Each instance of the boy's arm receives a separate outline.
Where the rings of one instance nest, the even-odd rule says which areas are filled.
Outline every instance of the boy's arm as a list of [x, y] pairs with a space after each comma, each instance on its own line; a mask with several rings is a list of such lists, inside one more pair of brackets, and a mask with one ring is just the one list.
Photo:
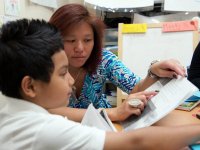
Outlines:
[[159, 149], [166, 150], [171, 150], [180, 149], [191, 144], [200, 139], [200, 126], [198, 125], [193, 125], [188, 126], [170, 127], [150, 127], [132, 131], [133, 132], [120, 132], [116, 133], [108, 132], [106, 134], [106, 138], [105, 142], [104, 147], [105, 150], [110, 149], [140, 149], [144, 150], [147, 149], [147, 150], [151, 149], [156, 150], [156, 149], [161, 150]]
[[[146, 91], [142, 91], [144, 92], [139, 92], [134, 94], [130, 94], [127, 99], [127, 100], [122, 103], [121, 105], [114, 108], [106, 108], [106, 111], [111, 121], [122, 121], [129, 117], [131, 115], [140, 115], [144, 107], [147, 103], [147, 97], [157, 94], [156, 92]], [[65, 107], [60, 107], [58, 108], [52, 109], [48, 109], [49, 112], [53, 114], [57, 114], [60, 115], [65, 116], [70, 120], [76, 121], [77, 122], [81, 122], [84, 115], [85, 115], [86, 109], [77, 108]], [[138, 108], [130, 107], [128, 100], [132, 98], [137, 98], [141, 100], [144, 104], [141, 105], [141, 108]]]
[[[136, 108], [132, 108], [127, 104], [126, 104], [127, 102], [118, 107], [112, 108], [107, 108], [105, 109], [111, 121], [122, 121], [124, 120], [131, 115], [140, 115], [141, 113], [141, 111], [140, 110]], [[82, 121], [84, 114], [85, 116], [86, 109], [77, 108], [65, 107], [61, 107], [53, 109], [48, 109], [49, 113], [60, 115], [64, 117], [66, 117], [70, 120], [77, 122], [81, 122]]]
[[52, 109], [48, 109], [49, 112], [53, 114], [57, 114], [65, 117], [65, 116], [70, 120], [76, 121], [77, 122], [81, 122], [84, 115], [86, 111], [86, 109], [75, 108], [67, 107], [60, 107], [58, 108]]

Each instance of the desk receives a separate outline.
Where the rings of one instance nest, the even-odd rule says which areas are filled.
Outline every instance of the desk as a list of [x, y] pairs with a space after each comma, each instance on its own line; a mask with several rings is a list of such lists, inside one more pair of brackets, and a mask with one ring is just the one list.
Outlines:
[[190, 112], [181, 110], [174, 110], [171, 112], [166, 116], [154, 124], [152, 125], [157, 126], [172, 126], [183, 125], [196, 124], [200, 124], [200, 120], [195, 117], [192, 116], [193, 114], [200, 113], [200, 112], [198, 112], [200, 109], [200, 105], [199, 105], [191, 111]]
[[[192, 116], [193, 114], [200, 113], [200, 112], [198, 112], [200, 109], [200, 105], [199, 105], [196, 107], [191, 111], [190, 112], [186, 111], [178, 110], [174, 110], [171, 112], [166, 116], [154, 124], [152, 125], [155, 126], [174, 126], [183, 125], [196, 124], [200, 124], [200, 120], [195, 117]], [[121, 131], [123, 129], [122, 126], [116, 123], [114, 123], [114, 124], [118, 131]]]

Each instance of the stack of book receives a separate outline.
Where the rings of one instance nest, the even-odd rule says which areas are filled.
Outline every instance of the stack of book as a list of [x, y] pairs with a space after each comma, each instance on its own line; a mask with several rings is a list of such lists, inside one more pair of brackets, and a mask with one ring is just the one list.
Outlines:
[[176, 108], [180, 110], [190, 111], [197, 106], [200, 102], [200, 91], [195, 92], [197, 93], [193, 93], [195, 94], [186, 100], [181, 104]]

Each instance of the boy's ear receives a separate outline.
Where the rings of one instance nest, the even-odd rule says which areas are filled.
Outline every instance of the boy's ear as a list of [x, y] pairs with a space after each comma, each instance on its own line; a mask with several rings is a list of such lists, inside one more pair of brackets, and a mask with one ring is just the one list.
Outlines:
[[36, 93], [35, 92], [34, 79], [29, 76], [25, 76], [22, 80], [21, 84], [21, 88], [22, 92], [24, 95], [24, 96], [32, 98], [35, 97]]

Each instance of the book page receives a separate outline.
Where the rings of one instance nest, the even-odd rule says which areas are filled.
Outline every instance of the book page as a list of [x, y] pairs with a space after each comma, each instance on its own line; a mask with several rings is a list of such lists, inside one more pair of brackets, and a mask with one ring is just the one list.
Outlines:
[[[81, 123], [82, 125], [86, 125], [92, 127], [96, 127], [103, 130], [108, 131], [113, 131], [113, 128], [110, 126], [109, 126], [108, 122], [104, 120], [104, 119], [100, 114], [98, 110], [94, 108], [95, 107], [91, 104], [90, 104], [83, 118]], [[107, 118], [109, 119], [108, 116]], [[111, 122], [110, 119], [109, 121]]]
[[100, 112], [100, 114], [111, 128], [112, 128], [113, 131], [117, 132], [117, 130], [109, 118], [107, 114], [105, 109], [102, 109]]
[[154, 105], [156, 109], [151, 109], [149, 105], [147, 105], [141, 115], [137, 117], [138, 116], [132, 116], [122, 123], [122, 125], [126, 131], [134, 129], [136, 129], [149, 126], [156, 122], [165, 116], [177, 107], [188, 98], [193, 95], [194, 91], [195, 92], [199, 90], [190, 82], [185, 78], [180, 77], [177, 79], [175, 79], [158, 81], [148, 88], [147, 91], [158, 90], [159, 90], [159, 93], [151, 99], [151, 101]]

